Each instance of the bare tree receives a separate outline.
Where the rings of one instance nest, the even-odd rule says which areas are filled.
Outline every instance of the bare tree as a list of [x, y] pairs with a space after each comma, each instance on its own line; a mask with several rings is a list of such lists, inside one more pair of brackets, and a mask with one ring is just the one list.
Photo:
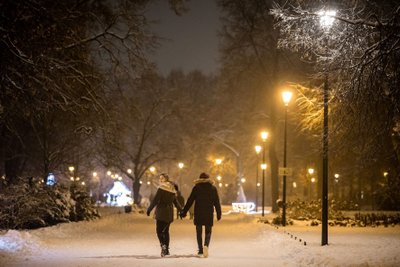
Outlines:
[[[276, 25], [282, 35], [279, 43], [279, 47], [301, 52], [304, 60], [312, 61], [315, 65], [314, 88], [318, 88], [324, 70], [329, 70], [329, 81], [331, 92], [330, 106], [331, 110], [331, 132], [332, 154], [347, 158], [346, 154], [352, 154], [357, 160], [356, 168], [356, 172], [348, 175], [360, 176], [359, 170], [369, 168], [373, 174], [366, 178], [372, 183], [369, 187], [373, 190], [376, 177], [382, 176], [382, 169], [389, 169], [394, 179], [398, 179], [399, 167], [399, 152], [397, 143], [399, 139], [398, 125], [399, 121], [399, 58], [400, 38], [398, 34], [399, 30], [399, 14], [400, 6], [397, 1], [387, 1], [383, 3], [379, 1], [337, 1], [334, 6], [326, 3], [321, 6], [319, 1], [288, 1], [282, 6], [277, 5], [271, 11], [277, 21]], [[337, 13], [330, 18], [335, 20], [332, 26], [327, 33], [319, 22], [321, 18], [319, 11], [329, 9], [336, 9]], [[309, 113], [308, 123], [320, 123], [319, 119], [309, 120], [318, 117], [317, 113]], [[305, 107], [313, 102], [306, 94], [301, 105]], [[378, 169], [374, 162], [380, 161]], [[319, 112], [318, 107], [315, 111]]]

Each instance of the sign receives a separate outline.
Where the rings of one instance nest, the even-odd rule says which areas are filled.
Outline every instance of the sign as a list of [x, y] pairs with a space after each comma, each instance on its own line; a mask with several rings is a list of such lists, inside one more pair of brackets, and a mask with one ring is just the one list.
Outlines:
[[279, 175], [282, 176], [292, 176], [293, 172], [293, 169], [291, 168], [286, 168], [280, 167], [278, 171]]

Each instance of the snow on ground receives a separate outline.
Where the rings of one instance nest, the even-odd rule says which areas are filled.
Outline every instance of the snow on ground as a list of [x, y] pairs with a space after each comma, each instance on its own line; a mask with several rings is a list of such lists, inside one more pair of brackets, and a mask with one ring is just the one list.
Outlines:
[[[300, 222], [295, 222], [296, 225], [276, 228], [270, 225], [257, 222], [261, 215], [225, 214], [221, 221], [215, 223], [211, 241], [209, 258], [199, 258], [195, 255], [197, 249], [194, 224], [188, 218], [177, 220], [171, 225], [171, 257], [160, 258], [160, 250], [155, 232], [155, 224], [153, 219], [142, 214], [133, 213], [125, 214], [121, 208], [119, 213], [108, 212], [99, 220], [84, 222], [62, 224], [37, 230], [0, 232], [0, 266], [54, 266], [58, 267], [71, 266], [179, 266], [215, 266], [219, 267], [248, 266], [400, 266], [400, 227], [354, 228], [329, 227], [329, 246], [321, 246], [321, 228], [306, 226]], [[270, 220], [274, 215], [266, 215]]]

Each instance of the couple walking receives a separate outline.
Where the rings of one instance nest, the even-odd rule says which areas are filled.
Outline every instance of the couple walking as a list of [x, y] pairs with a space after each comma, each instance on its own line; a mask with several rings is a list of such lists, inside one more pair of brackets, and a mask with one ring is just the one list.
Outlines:
[[[217, 190], [212, 181], [206, 173], [201, 173], [199, 179], [195, 180], [195, 184], [189, 197], [184, 207], [183, 208], [177, 200], [177, 192], [174, 185], [169, 179], [168, 175], [164, 173], [159, 176], [160, 181], [160, 185], [155, 196], [147, 210], [147, 216], [149, 216], [153, 208], [156, 207], [155, 214], [157, 236], [160, 242], [161, 248], [161, 256], [169, 255], [169, 244], [170, 240], [169, 229], [170, 225], [173, 221], [173, 204], [178, 210], [181, 218], [184, 218], [194, 202], [194, 223], [196, 227], [196, 233], [198, 248], [198, 255], [201, 256], [208, 257], [208, 250], [210, 242], [213, 224], [214, 206], [217, 214], [217, 220], [221, 220], [221, 207]], [[205, 229], [204, 247], [202, 239], [203, 225]]]

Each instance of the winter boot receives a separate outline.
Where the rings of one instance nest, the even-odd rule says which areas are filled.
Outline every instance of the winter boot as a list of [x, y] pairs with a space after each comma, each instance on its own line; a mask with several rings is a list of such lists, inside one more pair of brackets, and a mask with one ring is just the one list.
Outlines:
[[199, 249], [197, 254], [199, 257], [203, 257], [203, 249]]
[[209, 254], [208, 251], [209, 253], [208, 248], [208, 246], [204, 246], [203, 250], [203, 254], [205, 258], [207, 258]]
[[168, 250], [167, 249], [166, 245], [161, 245], [161, 257], [165, 257], [163, 256], [167, 255]]
[[166, 247], [166, 252], [165, 250], [166, 253], [165, 254], [166, 256], [170, 255], [169, 249], [170, 248]]

